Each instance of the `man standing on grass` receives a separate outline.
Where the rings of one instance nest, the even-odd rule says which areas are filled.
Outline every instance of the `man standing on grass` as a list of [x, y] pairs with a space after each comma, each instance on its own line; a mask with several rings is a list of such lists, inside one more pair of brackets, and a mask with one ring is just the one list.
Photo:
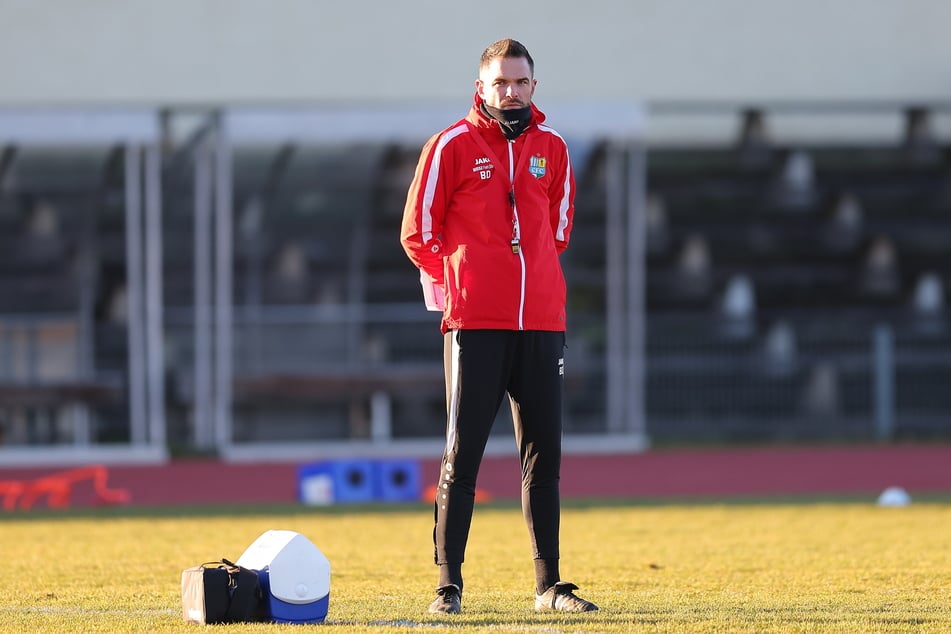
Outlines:
[[534, 609], [578, 612], [598, 610], [597, 606], [573, 594], [577, 586], [559, 579], [561, 417], [564, 364], [566, 286], [558, 255], [567, 247], [574, 213], [575, 184], [564, 139], [543, 123], [546, 116], [531, 103], [536, 85], [533, 59], [522, 43], [507, 38], [490, 45], [482, 54], [473, 105], [465, 118], [433, 136], [423, 148], [404, 211], [400, 240], [410, 260], [419, 268], [428, 308], [441, 311], [447, 400], [447, 439], [435, 501], [435, 562], [439, 567], [439, 582], [430, 612], [455, 613], [461, 612], [462, 566], [473, 512], [477, 475], [494, 419], [505, 394], [509, 397], [522, 469], [522, 507], [533, 550], [536, 584]]

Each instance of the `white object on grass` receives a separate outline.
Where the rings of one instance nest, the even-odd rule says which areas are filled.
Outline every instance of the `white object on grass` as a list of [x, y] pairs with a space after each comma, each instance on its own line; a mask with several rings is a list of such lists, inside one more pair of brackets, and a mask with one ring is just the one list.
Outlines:
[[911, 497], [902, 487], [896, 486], [892, 486], [885, 489], [878, 498], [877, 502], [879, 506], [888, 507], [903, 507], [911, 504]]

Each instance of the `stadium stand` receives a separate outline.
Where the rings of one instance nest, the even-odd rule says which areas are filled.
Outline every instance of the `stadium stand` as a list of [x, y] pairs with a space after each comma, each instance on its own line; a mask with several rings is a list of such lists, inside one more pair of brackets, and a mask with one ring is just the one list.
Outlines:
[[[655, 442], [803, 439], [925, 438], [948, 435], [951, 334], [946, 295], [951, 279], [951, 170], [923, 112], [909, 112], [905, 138], [892, 143], [777, 143], [768, 136], [768, 112], [751, 108], [740, 113], [740, 135], [734, 143], [648, 147], [645, 207], [647, 420]], [[420, 148], [414, 145], [385, 142], [317, 145], [283, 142], [234, 148], [234, 441], [373, 438], [385, 423], [387, 438], [439, 437], [444, 409], [438, 318], [421, 307], [417, 277], [397, 242], [403, 203]], [[123, 177], [115, 149], [35, 151], [4, 149], [0, 156], [0, 400], [7, 444], [58, 442], [74, 428], [43, 411], [70, 410], [80, 402], [91, 417], [89, 441], [128, 441], [123, 389], [129, 355]], [[566, 428], [569, 433], [604, 433], [608, 350], [606, 323], [609, 143], [573, 144], [578, 190], [572, 245], [562, 258], [569, 285], [569, 353]], [[163, 168], [163, 277], [169, 444], [188, 446], [194, 421], [195, 179], [192, 153], [168, 150]]]
[[[648, 252], [649, 368], [648, 407], [653, 438], [731, 439], [824, 438], [947, 436], [946, 405], [937, 397], [949, 375], [948, 359], [951, 337], [943, 310], [942, 289], [951, 271], [943, 254], [951, 240], [951, 207], [943, 194], [949, 168], [930, 136], [922, 132], [925, 116], [911, 112], [905, 142], [784, 147], [765, 140], [763, 115], [747, 113], [739, 143], [734, 147], [655, 148], [649, 155], [650, 198], [663, 204], [663, 238]], [[711, 293], [678, 294], [676, 282], [704, 262], [719, 304], [710, 303]], [[885, 432], [867, 427], [881, 415], [881, 367], [884, 354], [894, 364], [884, 372], [895, 392], [895, 406]], [[709, 324], [715, 314], [722, 320], [727, 312], [743, 314], [746, 325], [737, 338], [735, 328], [717, 332]], [[886, 328], [888, 346], [875, 345]]]
[[95, 233], [97, 208], [102, 192], [103, 167], [109, 150], [22, 149], [10, 147], [4, 154], [2, 185], [0, 189], [0, 422], [4, 422], [1, 442], [10, 445], [86, 443], [102, 439], [103, 422], [97, 411], [122, 400], [121, 377], [98, 370], [93, 356], [94, 334], [94, 306], [99, 278], [96, 264], [98, 245]]

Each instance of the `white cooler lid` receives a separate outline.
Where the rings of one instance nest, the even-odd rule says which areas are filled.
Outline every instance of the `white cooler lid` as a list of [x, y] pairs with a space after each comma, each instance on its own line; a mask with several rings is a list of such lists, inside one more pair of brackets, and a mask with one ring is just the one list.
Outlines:
[[240, 566], [259, 571], [267, 569], [271, 594], [276, 598], [287, 603], [298, 604], [309, 603], [327, 596], [330, 590], [330, 563], [320, 550], [302, 534], [287, 530], [268, 530], [250, 545], [236, 562]]

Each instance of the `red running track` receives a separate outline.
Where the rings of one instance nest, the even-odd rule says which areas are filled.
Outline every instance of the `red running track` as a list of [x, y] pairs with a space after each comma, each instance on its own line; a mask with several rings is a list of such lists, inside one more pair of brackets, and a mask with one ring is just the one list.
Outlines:
[[[838, 447], [783, 447], [653, 450], [638, 454], [598, 455], [566, 455], [562, 463], [562, 498], [714, 498], [825, 494], [876, 494], [891, 486], [901, 486], [911, 494], [951, 492], [951, 445], [947, 444]], [[297, 463], [234, 464], [208, 460], [177, 460], [166, 465], [110, 466], [108, 486], [130, 491], [132, 504], [144, 506], [250, 503], [291, 503], [296, 501]], [[498, 500], [516, 500], [520, 495], [519, 468], [515, 457], [486, 457], [480, 472], [479, 489]], [[5, 481], [28, 481], [54, 473], [60, 469], [0, 468], [0, 485]], [[72, 501], [73, 508], [95, 504], [91, 485], [76, 484]], [[438, 478], [438, 457], [420, 460], [424, 489]]]

